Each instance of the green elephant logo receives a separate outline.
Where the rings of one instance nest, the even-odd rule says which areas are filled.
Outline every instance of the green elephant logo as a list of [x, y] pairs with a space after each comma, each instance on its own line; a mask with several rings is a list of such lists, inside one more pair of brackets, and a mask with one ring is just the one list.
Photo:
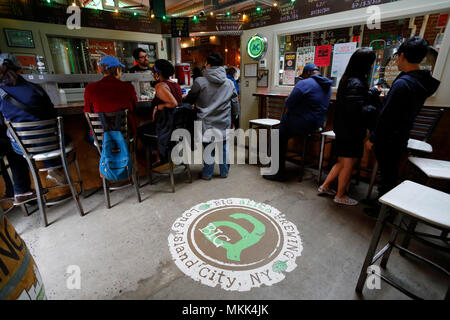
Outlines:
[[[229, 216], [230, 217], [237, 220], [244, 219], [253, 224], [254, 228], [251, 233], [237, 223], [230, 221], [218, 221], [211, 223], [205, 228], [202, 231], [206, 238], [218, 247], [222, 247], [226, 249], [227, 253], [227, 259], [235, 261], [240, 261], [242, 251], [257, 244], [264, 236], [266, 229], [265, 225], [251, 215], [240, 213], [236, 213]], [[232, 243], [222, 240], [217, 241], [219, 237], [224, 237], [229, 240], [231, 239], [224, 235], [214, 237], [212, 236], [223, 232], [218, 227], [225, 226], [233, 229], [238, 232], [241, 237], [241, 239], [235, 243]], [[214, 234], [210, 233], [215, 230]]]
[[252, 51], [256, 53], [258, 53], [261, 49], [261, 45], [258, 41], [258, 43], [254, 43], [252, 47]]

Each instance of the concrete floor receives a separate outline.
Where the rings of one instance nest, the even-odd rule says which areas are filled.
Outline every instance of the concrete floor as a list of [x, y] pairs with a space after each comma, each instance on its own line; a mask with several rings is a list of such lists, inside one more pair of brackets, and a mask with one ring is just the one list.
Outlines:
[[[313, 177], [314, 171], [307, 171], [301, 184], [294, 177], [287, 183], [270, 182], [262, 179], [257, 166], [233, 165], [228, 179], [197, 180], [197, 173], [201, 167], [196, 165], [192, 168], [194, 180], [192, 184], [185, 183], [185, 175], [179, 175], [176, 180], [177, 193], [171, 194], [168, 179], [164, 179], [154, 185], [146, 185], [141, 190], [143, 202], [138, 205], [132, 187], [112, 194], [113, 209], [105, 209], [101, 190], [83, 201], [84, 210], [89, 213], [83, 217], [78, 216], [73, 201], [48, 209], [49, 228], [42, 227], [37, 213], [25, 218], [18, 210], [9, 213], [8, 217], [27, 244], [36, 261], [42, 276], [48, 299], [250, 299], [359, 299], [354, 290], [359, 273], [368, 247], [375, 221], [362, 213], [363, 206], [341, 207], [334, 204], [330, 198], [317, 196]], [[197, 204], [214, 199], [231, 197], [247, 198], [273, 206], [285, 214], [287, 219], [297, 225], [303, 244], [303, 252], [297, 259], [297, 268], [287, 274], [284, 280], [271, 286], [262, 286], [246, 292], [231, 292], [203, 285], [184, 275], [173, 262], [168, 247], [168, 237], [173, 223], [183, 212]], [[389, 261], [387, 272], [391, 272], [417, 294], [430, 299], [443, 299], [448, 282], [440, 274], [412, 259], [402, 258], [395, 249]], [[409, 299], [401, 293], [383, 282], [380, 290], [364, 290], [364, 299]], [[69, 265], [78, 265], [81, 269], [81, 290], [68, 290], [66, 284], [66, 270]], [[411, 247], [444, 262], [448, 270], [448, 258], [412, 243]], [[354, 197], [361, 200], [368, 186], [362, 183], [350, 189]], [[296, 172], [295, 166], [288, 166], [293, 177]], [[390, 233], [387, 229], [383, 238], [383, 245]]]

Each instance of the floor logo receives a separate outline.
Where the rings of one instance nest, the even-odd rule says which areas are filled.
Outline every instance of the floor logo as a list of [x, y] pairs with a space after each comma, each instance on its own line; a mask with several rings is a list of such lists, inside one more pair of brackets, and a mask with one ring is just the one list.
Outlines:
[[303, 248], [296, 226], [287, 220], [277, 209], [265, 204], [246, 199], [232, 198], [210, 201], [196, 206], [183, 213], [181, 217], [176, 220], [172, 227], [172, 232], [169, 236], [169, 247], [173, 258], [178, 267], [187, 275], [197, 281], [213, 287], [220, 285], [224, 290], [247, 291], [262, 284], [271, 285], [279, 282], [285, 278], [283, 272], [289, 272], [295, 269], [296, 265], [295, 259], [300, 256]]

